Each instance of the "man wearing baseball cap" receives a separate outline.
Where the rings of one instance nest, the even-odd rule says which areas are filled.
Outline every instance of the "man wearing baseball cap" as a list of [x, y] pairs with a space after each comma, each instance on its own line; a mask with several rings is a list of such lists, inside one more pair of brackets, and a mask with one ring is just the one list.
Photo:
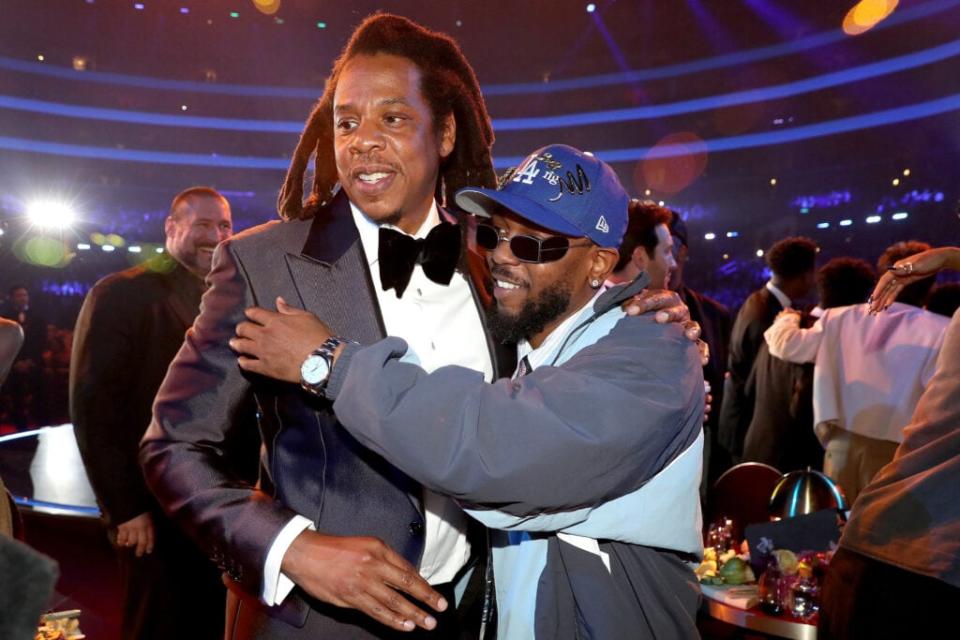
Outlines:
[[611, 168], [591, 155], [564, 145], [552, 145], [533, 152], [494, 189], [465, 188], [456, 194], [457, 204], [477, 218], [476, 244], [484, 252], [493, 280], [494, 307], [489, 316], [489, 330], [500, 340], [518, 340], [520, 363], [513, 378], [487, 384], [479, 372], [447, 365], [428, 375], [404, 340], [392, 336], [366, 347], [349, 343], [339, 346], [324, 393], [343, 424], [359, 441], [429, 488], [452, 496], [492, 531], [499, 638], [553, 638], [694, 637], [699, 593], [688, 562], [701, 555], [701, 518], [698, 495], [702, 450], [703, 379], [697, 350], [677, 324], [657, 324], [651, 316], [626, 316], [620, 305], [647, 284], [647, 277], [605, 291], [602, 285], [615, 264], [627, 220], [627, 196]]

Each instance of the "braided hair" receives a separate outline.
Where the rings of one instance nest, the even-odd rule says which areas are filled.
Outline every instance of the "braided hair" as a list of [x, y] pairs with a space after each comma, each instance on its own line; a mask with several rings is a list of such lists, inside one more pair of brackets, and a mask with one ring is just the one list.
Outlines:
[[[411, 60], [421, 71], [421, 91], [430, 109], [435, 131], [438, 135], [446, 114], [453, 113], [456, 123], [455, 149], [441, 163], [436, 196], [441, 203], [452, 202], [456, 191], [466, 186], [495, 187], [496, 181], [490, 150], [494, 141], [492, 126], [474, 71], [454, 40], [447, 35], [430, 30], [406, 18], [386, 13], [377, 13], [368, 17], [358, 26], [334, 64], [323, 93], [311, 113], [297, 145], [278, 199], [278, 212], [283, 219], [309, 219], [331, 201], [337, 187], [337, 172], [334, 153], [333, 101], [339, 78], [346, 63], [355, 56], [385, 54], [400, 56]], [[303, 183], [309, 159], [315, 153], [315, 172], [310, 196], [303, 202]]]

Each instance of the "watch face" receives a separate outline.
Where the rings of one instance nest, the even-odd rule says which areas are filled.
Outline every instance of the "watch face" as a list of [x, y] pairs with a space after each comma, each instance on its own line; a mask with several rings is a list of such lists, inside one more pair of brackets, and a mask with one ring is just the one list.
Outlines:
[[326, 359], [319, 355], [310, 355], [304, 362], [301, 368], [301, 376], [304, 383], [311, 385], [316, 385], [322, 383], [327, 378], [329, 371], [329, 367]]

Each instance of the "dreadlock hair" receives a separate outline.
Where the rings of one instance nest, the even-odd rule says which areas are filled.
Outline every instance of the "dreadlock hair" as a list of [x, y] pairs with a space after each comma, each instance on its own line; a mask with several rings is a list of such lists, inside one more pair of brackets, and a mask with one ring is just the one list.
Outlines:
[[[337, 186], [337, 173], [334, 154], [333, 101], [339, 78], [347, 61], [358, 55], [388, 54], [404, 57], [415, 63], [421, 72], [421, 91], [431, 111], [435, 132], [439, 134], [445, 116], [452, 112], [456, 123], [456, 139], [453, 151], [441, 164], [436, 196], [441, 203], [452, 202], [455, 192], [465, 186], [495, 187], [496, 180], [490, 151], [494, 140], [492, 125], [474, 72], [455, 41], [447, 35], [430, 30], [406, 18], [386, 13], [374, 13], [358, 26], [334, 64], [323, 93], [310, 115], [294, 153], [278, 198], [278, 212], [283, 219], [307, 219], [313, 217], [318, 209], [331, 201]], [[316, 154], [314, 179], [309, 197], [303, 202], [303, 182], [310, 156]]]

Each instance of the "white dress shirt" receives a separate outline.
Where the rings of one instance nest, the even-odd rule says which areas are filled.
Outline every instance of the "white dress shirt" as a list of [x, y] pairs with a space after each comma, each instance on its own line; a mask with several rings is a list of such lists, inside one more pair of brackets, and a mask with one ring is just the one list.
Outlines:
[[815, 362], [813, 397], [815, 425], [819, 436], [824, 430], [820, 425], [828, 422], [852, 432], [872, 438], [902, 443], [902, 430], [909, 422], [921, 393], [932, 377], [949, 319], [910, 305], [895, 302], [887, 311], [871, 316], [866, 304], [827, 309], [810, 329], [799, 329], [799, 315], [792, 313], [781, 313], [764, 335], [771, 355], [794, 363]]
[[[398, 298], [394, 289], [384, 291], [381, 285], [379, 267], [379, 225], [369, 219], [351, 202], [351, 210], [366, 257], [387, 335], [403, 338], [409, 345], [409, 353], [415, 354], [421, 367], [428, 372], [447, 365], [458, 365], [482, 372], [487, 383], [494, 380], [494, 371], [480, 314], [466, 275], [457, 270], [449, 285], [441, 285], [428, 279], [418, 263], [402, 298]], [[419, 568], [421, 576], [431, 584], [441, 584], [452, 580], [470, 558], [470, 546], [466, 537], [467, 517], [451, 499], [424, 489], [425, 545]], [[275, 539], [265, 562], [262, 598], [269, 605], [279, 604], [293, 588], [293, 582], [279, 570], [283, 556], [296, 537], [305, 529], [315, 528], [308, 518], [299, 515], [294, 517]], [[413, 237], [422, 239], [441, 221], [438, 208], [434, 202], [424, 222]]]
[[787, 309], [792, 307], [792, 300], [781, 290], [777, 286], [773, 284], [772, 280], [766, 283], [765, 287], [780, 303], [783, 308]]

